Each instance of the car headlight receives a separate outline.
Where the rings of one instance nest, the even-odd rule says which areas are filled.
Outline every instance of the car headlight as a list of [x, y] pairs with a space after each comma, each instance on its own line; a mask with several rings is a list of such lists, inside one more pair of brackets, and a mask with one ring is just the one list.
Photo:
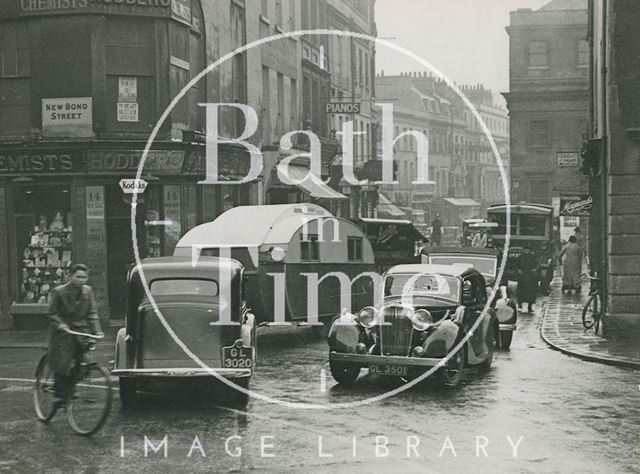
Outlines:
[[413, 313], [412, 320], [414, 328], [419, 331], [423, 331], [429, 328], [433, 323], [433, 318], [432, 314], [428, 311], [424, 309], [419, 309]]
[[371, 328], [377, 324], [377, 310], [372, 307], [364, 307], [358, 314], [357, 321], [358, 319], [359, 324], [368, 329]]

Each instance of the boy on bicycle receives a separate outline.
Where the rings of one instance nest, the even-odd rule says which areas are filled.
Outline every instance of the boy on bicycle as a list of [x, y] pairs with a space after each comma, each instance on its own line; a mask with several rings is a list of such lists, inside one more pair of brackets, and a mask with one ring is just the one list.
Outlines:
[[98, 335], [102, 335], [102, 331], [97, 311], [97, 304], [92, 288], [86, 284], [88, 280], [88, 267], [83, 264], [75, 264], [70, 269], [70, 278], [69, 282], [52, 290], [52, 296], [49, 308], [49, 317], [52, 322], [52, 328], [50, 336], [49, 353], [50, 364], [55, 374], [55, 387], [56, 397], [65, 400], [69, 394], [72, 364], [73, 359], [78, 352], [80, 342], [76, 337], [65, 332], [66, 329]]

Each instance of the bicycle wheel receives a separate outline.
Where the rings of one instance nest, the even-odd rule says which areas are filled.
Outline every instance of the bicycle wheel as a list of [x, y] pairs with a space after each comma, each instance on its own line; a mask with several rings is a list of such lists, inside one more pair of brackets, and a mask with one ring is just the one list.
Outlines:
[[587, 330], [593, 327], [599, 310], [598, 305], [599, 302], [596, 294], [589, 295], [589, 297], [583, 308], [582, 315], [582, 319], [583, 325]]
[[54, 383], [54, 372], [49, 364], [48, 355], [44, 353], [38, 364], [35, 375], [36, 380], [34, 390], [34, 405], [37, 418], [43, 422], [47, 422], [51, 420], [55, 414], [59, 406], [56, 401]]
[[73, 392], [67, 404], [67, 416], [69, 424], [76, 433], [85, 436], [91, 435], [100, 429], [104, 423], [110, 411], [112, 400], [112, 393], [110, 377], [108, 372], [104, 367], [93, 364], [80, 367], [80, 373], [76, 380]]

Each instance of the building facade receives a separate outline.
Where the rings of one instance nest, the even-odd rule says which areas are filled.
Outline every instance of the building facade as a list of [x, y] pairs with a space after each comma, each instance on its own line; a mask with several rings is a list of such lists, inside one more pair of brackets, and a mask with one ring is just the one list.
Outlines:
[[[323, 176], [330, 177], [330, 163], [339, 153], [339, 143], [331, 137], [331, 118], [324, 109], [331, 93], [328, 38], [317, 41], [292, 36], [236, 54], [185, 88], [203, 69], [239, 47], [273, 34], [329, 25], [327, 1], [243, 0], [208, 1], [192, 0], [169, 0], [120, 2], [79, 0], [75, 2], [6, 2], [0, 13], [0, 258], [9, 263], [0, 268], [0, 326], [8, 325], [14, 315], [23, 321], [43, 320], [51, 288], [66, 281], [71, 262], [85, 262], [92, 268], [91, 281], [97, 297], [101, 319], [121, 319], [125, 312], [123, 295], [128, 267], [135, 261], [133, 241], [140, 257], [170, 255], [180, 236], [199, 223], [212, 220], [226, 210], [237, 205], [288, 202], [317, 202], [334, 211], [349, 199], [339, 192], [310, 184], [298, 186], [282, 185], [273, 174], [285, 155], [278, 145], [283, 134], [294, 129], [316, 132], [322, 143]], [[202, 103], [248, 104], [258, 115], [258, 129], [246, 140], [263, 151], [263, 172], [249, 183], [231, 184], [249, 173], [250, 161], [246, 147], [231, 143], [218, 145], [218, 183], [208, 180], [205, 145], [209, 110]], [[236, 106], [219, 109], [218, 134], [224, 138], [237, 138], [245, 128], [245, 116]], [[139, 167], [147, 188], [135, 197], [122, 189], [130, 189]], [[308, 142], [297, 140], [288, 154], [308, 150]], [[373, 23], [373, 2], [355, 2], [366, 5], [367, 21]], [[142, 156], [152, 131], [156, 134], [142, 166]], [[136, 200], [134, 227], [131, 223], [132, 200]], [[309, 162], [299, 164], [300, 172], [308, 172]], [[166, 112], [164, 122], [155, 123]]]
[[603, 322], [605, 335], [638, 335], [640, 331], [640, 237], [640, 162], [638, 158], [640, 151], [640, 100], [636, 78], [640, 72], [635, 45], [640, 38], [637, 26], [640, 16], [637, 2], [621, 0], [593, 0], [589, 4], [590, 77], [589, 139], [583, 150], [583, 171], [589, 178], [590, 193], [593, 198], [592, 221], [589, 234], [591, 266], [602, 277], [606, 296], [606, 317]]
[[[394, 137], [401, 137], [394, 143], [394, 157], [398, 163], [397, 185], [385, 185], [380, 189], [392, 203], [403, 210], [406, 218], [411, 218], [414, 224], [425, 230], [438, 212], [445, 226], [459, 227], [463, 218], [480, 216], [489, 204], [504, 201], [504, 187], [498, 164], [482, 127], [476, 116], [463, 101], [445, 82], [432, 77], [423, 72], [409, 72], [396, 76], [380, 75], [376, 76], [376, 91], [379, 101], [393, 103]], [[492, 92], [479, 85], [470, 86], [462, 85], [460, 89], [485, 123], [497, 146], [508, 175], [509, 123], [506, 110], [498, 105]], [[416, 139], [404, 134], [409, 131], [422, 132], [429, 139], [429, 176], [433, 184], [412, 184], [417, 178], [417, 154]]]
[[510, 40], [510, 91], [504, 94], [510, 114], [511, 165], [511, 200], [552, 204], [564, 193], [587, 192], [587, 182], [579, 170], [579, 154], [588, 114], [588, 79], [587, 0], [554, 0], [537, 10], [522, 9], [512, 12], [507, 32]]

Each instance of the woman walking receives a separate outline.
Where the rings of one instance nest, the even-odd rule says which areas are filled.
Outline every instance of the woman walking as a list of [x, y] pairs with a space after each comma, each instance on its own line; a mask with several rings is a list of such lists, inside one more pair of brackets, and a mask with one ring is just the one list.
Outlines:
[[522, 309], [522, 303], [528, 303], [528, 312], [532, 313], [532, 304], [535, 303], [538, 290], [539, 265], [535, 255], [534, 255], [530, 244], [526, 244], [524, 248], [524, 253], [519, 256], [517, 260], [517, 289], [518, 309]]
[[582, 267], [583, 253], [583, 249], [578, 243], [576, 236], [570, 236], [568, 244], [564, 247], [559, 256], [560, 260], [564, 256], [562, 293], [571, 294], [572, 289], [579, 293], [581, 289], [580, 284], [580, 278]]

